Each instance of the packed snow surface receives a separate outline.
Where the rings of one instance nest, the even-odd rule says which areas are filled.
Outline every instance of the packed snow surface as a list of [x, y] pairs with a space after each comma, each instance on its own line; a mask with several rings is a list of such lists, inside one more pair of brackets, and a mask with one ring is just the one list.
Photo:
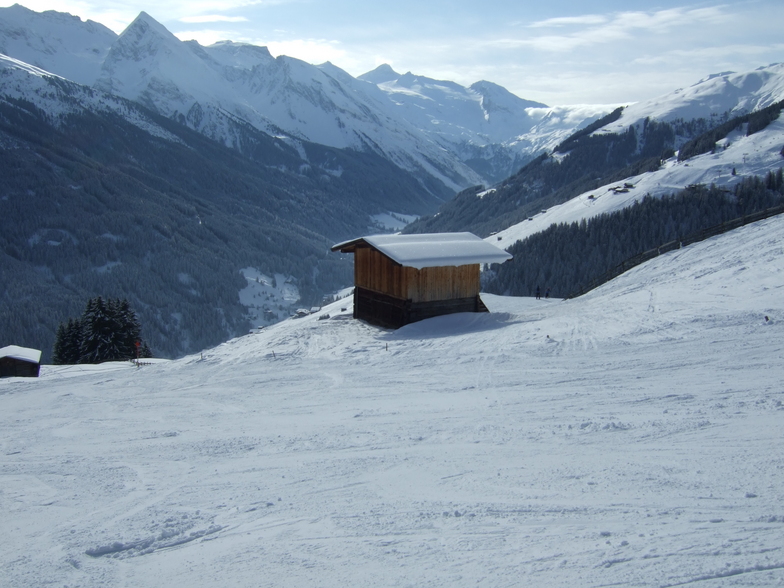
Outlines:
[[485, 296], [492, 313], [442, 316], [389, 332], [352, 319], [350, 300], [341, 300], [312, 316], [290, 320], [191, 357], [136, 367], [124, 363], [43, 368], [39, 379], [10, 378], [0, 381], [0, 565], [3, 587], [55, 585], [91, 587], [226, 586], [238, 587], [455, 586], [768, 586], [784, 584], [784, 219], [778, 217], [660, 256], [581, 298], [565, 301]]

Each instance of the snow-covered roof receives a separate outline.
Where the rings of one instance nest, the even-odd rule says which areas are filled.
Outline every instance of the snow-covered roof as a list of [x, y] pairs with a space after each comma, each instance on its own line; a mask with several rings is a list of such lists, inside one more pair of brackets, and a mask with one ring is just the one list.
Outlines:
[[359, 244], [367, 244], [404, 266], [420, 269], [428, 267], [457, 266], [480, 263], [501, 263], [512, 258], [510, 254], [470, 233], [463, 232], [459, 233], [448, 233], [393, 235], [388, 234], [367, 236], [336, 244], [332, 247], [332, 251], [353, 252]]
[[40, 363], [42, 352], [39, 350], [12, 345], [0, 348], [0, 358], [6, 357], [29, 362], [36, 363]]

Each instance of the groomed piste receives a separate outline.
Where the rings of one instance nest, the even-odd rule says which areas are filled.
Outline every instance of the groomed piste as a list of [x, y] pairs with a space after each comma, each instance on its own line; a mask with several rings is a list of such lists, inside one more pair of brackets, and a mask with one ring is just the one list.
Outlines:
[[450, 315], [422, 321], [392, 332], [351, 319], [351, 300], [340, 300], [315, 315], [288, 321], [177, 361], [161, 361], [139, 368], [123, 363], [42, 368], [40, 379], [11, 378], [0, 381], [0, 566], [3, 586], [263, 587], [430, 586], [770, 586], [784, 583], [784, 218], [778, 216], [661, 256], [572, 301], [483, 297], [491, 313]]

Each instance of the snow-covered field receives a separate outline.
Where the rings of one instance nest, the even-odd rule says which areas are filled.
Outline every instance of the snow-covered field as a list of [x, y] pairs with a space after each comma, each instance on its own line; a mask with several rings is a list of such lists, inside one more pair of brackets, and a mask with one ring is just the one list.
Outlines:
[[301, 587], [392, 586], [767, 586], [784, 585], [784, 217], [780, 216], [659, 257], [582, 298], [568, 301], [484, 297], [492, 314], [439, 317], [390, 332], [352, 320], [346, 299], [313, 316], [287, 321], [192, 357], [134, 368], [127, 364], [43, 368], [41, 378], [0, 380], [0, 586], [156, 587], [161, 586]]

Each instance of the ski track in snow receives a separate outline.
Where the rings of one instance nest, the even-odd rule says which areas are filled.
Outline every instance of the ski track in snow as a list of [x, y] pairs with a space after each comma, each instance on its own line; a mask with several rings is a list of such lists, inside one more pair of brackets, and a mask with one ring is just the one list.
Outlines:
[[323, 309], [330, 317], [293, 319], [178, 361], [158, 361], [138, 369], [126, 364], [42, 368], [42, 378], [0, 380], [0, 564], [3, 586], [381, 586], [767, 586], [784, 584], [784, 438], [784, 218], [780, 216], [656, 258], [577, 300], [567, 301], [484, 296], [492, 314], [440, 317], [388, 332], [351, 319], [349, 300]]

